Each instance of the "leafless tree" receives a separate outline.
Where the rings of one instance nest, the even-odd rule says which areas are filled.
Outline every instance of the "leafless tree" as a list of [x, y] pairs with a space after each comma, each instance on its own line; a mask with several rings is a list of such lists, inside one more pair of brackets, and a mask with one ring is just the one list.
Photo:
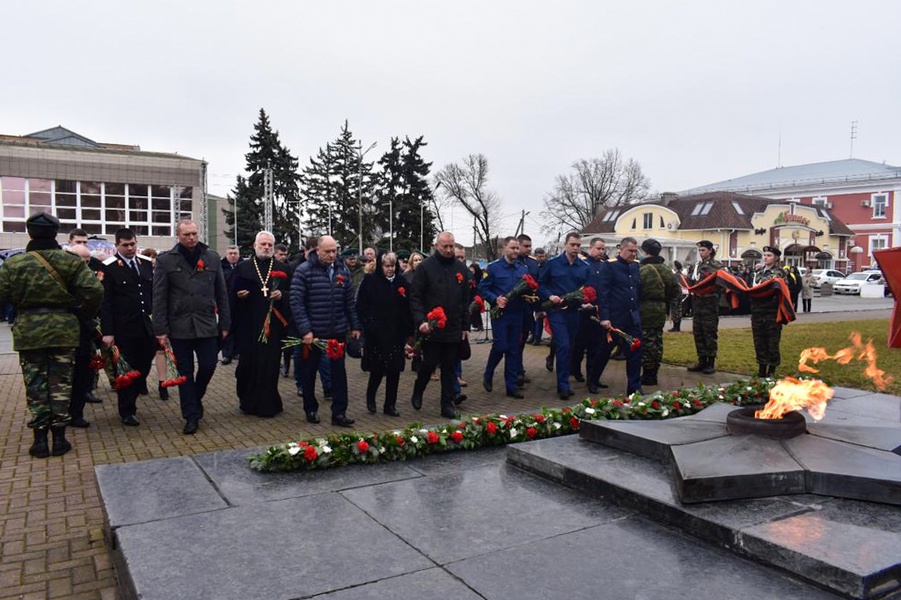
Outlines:
[[573, 172], [557, 176], [554, 188], [544, 199], [545, 209], [542, 213], [545, 224], [542, 229], [547, 233], [554, 234], [573, 230], [580, 231], [593, 220], [601, 208], [632, 204], [645, 199], [650, 187], [650, 181], [643, 173], [639, 164], [632, 159], [624, 161], [618, 149], [606, 150], [602, 158], [583, 159], [572, 163]]
[[499, 228], [501, 200], [495, 193], [487, 188], [488, 178], [488, 159], [482, 154], [470, 154], [463, 159], [462, 164], [450, 163], [436, 173], [434, 177], [439, 194], [445, 199], [452, 201], [464, 208], [474, 218], [476, 238], [484, 250], [484, 257], [489, 261], [497, 258], [497, 236], [494, 232]]

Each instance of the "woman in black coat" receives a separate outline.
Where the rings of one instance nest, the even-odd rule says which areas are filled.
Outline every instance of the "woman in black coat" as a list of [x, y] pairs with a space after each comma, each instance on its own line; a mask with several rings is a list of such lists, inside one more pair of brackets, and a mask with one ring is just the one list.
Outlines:
[[367, 389], [367, 407], [370, 413], [376, 413], [376, 393], [384, 377], [386, 381], [385, 399], [383, 413], [390, 416], [401, 416], [396, 407], [399, 377], [405, 366], [405, 346], [414, 332], [408, 298], [409, 284], [403, 276], [397, 273], [397, 256], [393, 253], [381, 253], [377, 258], [375, 271], [365, 276], [360, 284], [356, 299], [357, 311], [364, 331], [364, 344], [362, 368], [370, 373]]

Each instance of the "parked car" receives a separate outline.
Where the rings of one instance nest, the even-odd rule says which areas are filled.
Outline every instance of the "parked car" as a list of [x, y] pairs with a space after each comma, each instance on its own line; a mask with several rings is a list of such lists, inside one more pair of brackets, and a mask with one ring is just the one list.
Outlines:
[[841, 279], [845, 278], [846, 274], [836, 270], [824, 269], [815, 269], [811, 272], [814, 277], [813, 287], [818, 290], [823, 283], [827, 283], [834, 284]]
[[851, 294], [856, 295], [860, 294], [860, 285], [866, 283], [873, 283], [880, 282], [884, 284], [882, 279], [882, 275], [880, 271], [862, 271], [853, 273], [838, 281], [834, 284], [833, 288], [834, 294]]

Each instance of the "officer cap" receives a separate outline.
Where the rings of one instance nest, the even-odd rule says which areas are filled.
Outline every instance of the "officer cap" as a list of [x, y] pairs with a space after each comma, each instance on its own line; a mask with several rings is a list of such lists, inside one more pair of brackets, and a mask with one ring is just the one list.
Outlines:
[[769, 252], [773, 254], [777, 257], [781, 257], [781, 252], [778, 248], [771, 246], [764, 246], [763, 248], [763, 252]]
[[401, 249], [396, 252], [396, 254], [397, 258], [403, 260], [407, 260], [411, 257], [411, 252], [405, 249]]
[[348, 248], [341, 253], [341, 256], [345, 258], [352, 258], [356, 259], [359, 253], [357, 248]]
[[641, 245], [642, 251], [649, 255], [654, 256], [659, 256], [662, 249], [661, 243], [654, 239], [650, 238], [643, 241]]
[[697, 241], [696, 246], [706, 248], [710, 250], [714, 250], [714, 246], [712, 242], [708, 240], [702, 240], [698, 242]]
[[26, 229], [31, 238], [52, 239], [56, 237], [60, 228], [60, 221], [54, 215], [44, 212], [40, 212], [30, 216], [26, 222]]

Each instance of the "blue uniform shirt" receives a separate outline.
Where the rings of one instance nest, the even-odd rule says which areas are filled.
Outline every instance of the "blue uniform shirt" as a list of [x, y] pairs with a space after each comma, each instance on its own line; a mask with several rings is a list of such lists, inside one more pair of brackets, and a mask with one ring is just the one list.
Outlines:
[[615, 260], [611, 260], [601, 272], [600, 285], [598, 291], [600, 320], [610, 320], [614, 326], [633, 335], [640, 334], [641, 326], [639, 308], [639, 263], [634, 261], [627, 261], [618, 256]]
[[539, 271], [539, 265], [538, 261], [534, 258], [530, 256], [519, 256], [516, 260], [517, 263], [523, 265], [526, 269], [528, 274], [530, 274], [537, 282]]
[[[484, 300], [494, 306], [499, 296], [507, 295], [527, 272], [526, 266], [518, 261], [509, 264], [504, 258], [488, 263], [482, 279], [478, 286], [479, 293]], [[502, 315], [521, 315], [525, 305], [521, 296], [507, 303]]]
[[553, 295], [562, 296], [590, 283], [591, 269], [586, 262], [577, 257], [571, 265], [567, 259], [565, 252], [547, 261], [545, 268], [541, 272], [539, 282], [539, 294], [542, 300], [547, 300]]

